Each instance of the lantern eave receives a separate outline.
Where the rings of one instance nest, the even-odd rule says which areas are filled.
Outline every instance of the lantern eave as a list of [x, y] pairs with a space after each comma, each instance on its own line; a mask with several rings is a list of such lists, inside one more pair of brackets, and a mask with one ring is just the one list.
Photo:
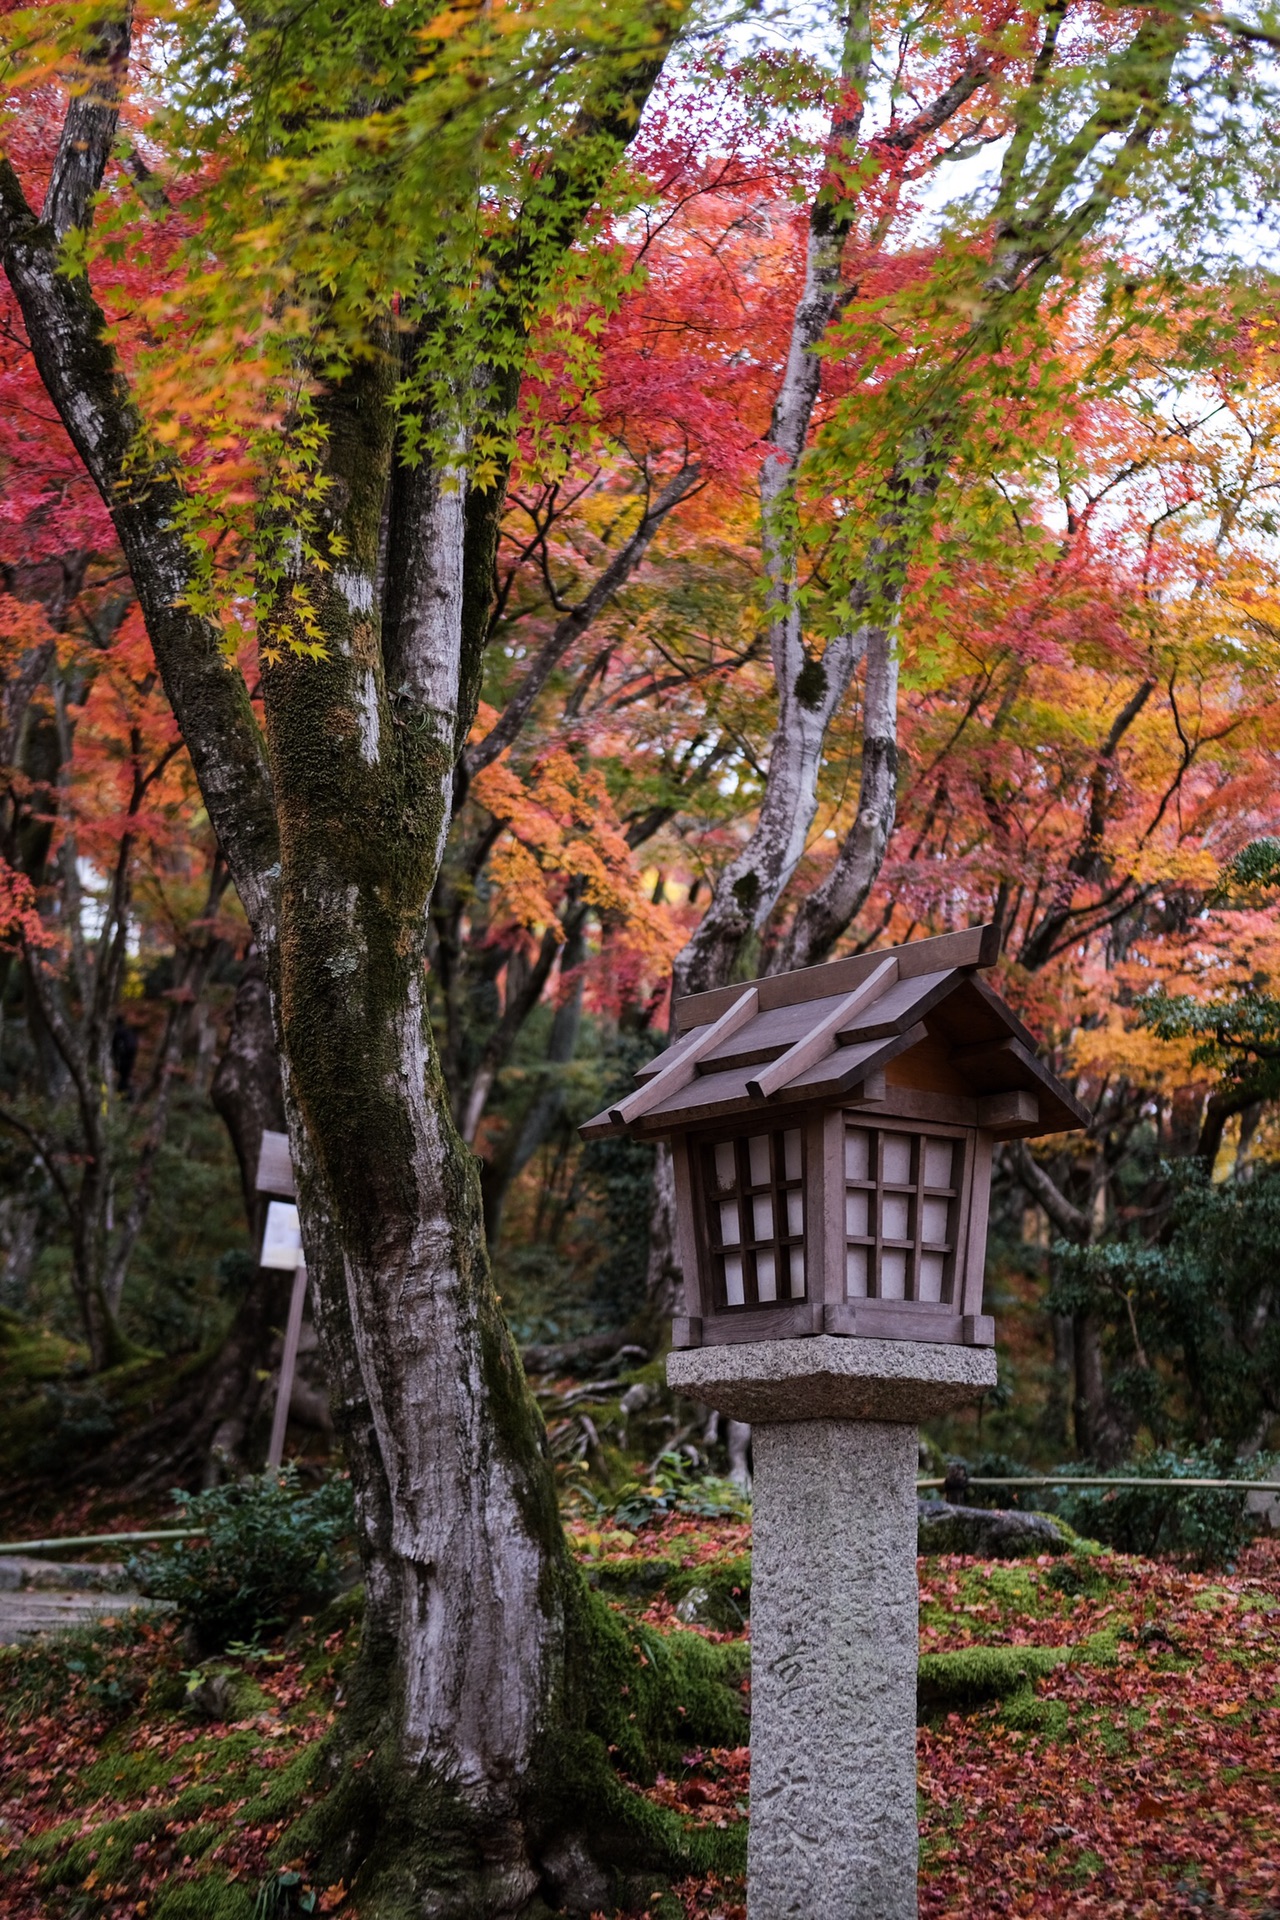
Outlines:
[[[1027, 1138], [1079, 1129], [1089, 1117], [1070, 1089], [1039, 1059], [1035, 1037], [977, 973], [991, 951], [990, 928], [979, 929], [875, 952], [845, 960], [687, 998], [675, 1004], [680, 1038], [636, 1073], [637, 1092], [582, 1125], [583, 1138], [630, 1135], [654, 1140], [721, 1122], [860, 1102], [881, 1103], [884, 1112], [910, 1114], [899, 1088], [930, 1096], [940, 1118], [952, 1102], [952, 1118], [987, 1128], [997, 1139]], [[953, 1104], [958, 1099], [972, 1103], [963, 1115]]]

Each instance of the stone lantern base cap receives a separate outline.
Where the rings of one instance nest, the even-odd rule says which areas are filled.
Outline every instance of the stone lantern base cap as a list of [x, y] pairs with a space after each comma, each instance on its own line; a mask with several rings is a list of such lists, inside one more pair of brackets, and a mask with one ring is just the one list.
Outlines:
[[997, 1384], [996, 1356], [991, 1349], [915, 1341], [821, 1335], [810, 1338], [740, 1343], [673, 1351], [667, 1359], [667, 1380], [674, 1391], [705, 1403], [730, 1418], [753, 1423], [784, 1422], [834, 1418], [913, 1424], [971, 1403]]

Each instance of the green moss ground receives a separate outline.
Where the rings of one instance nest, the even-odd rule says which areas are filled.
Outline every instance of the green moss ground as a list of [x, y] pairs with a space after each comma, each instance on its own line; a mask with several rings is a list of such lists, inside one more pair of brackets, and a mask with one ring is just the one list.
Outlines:
[[[1213, 1579], [1083, 1549], [1064, 1561], [1006, 1564], [947, 1558], [922, 1561], [921, 1749], [922, 1913], [929, 1920], [981, 1920], [999, 1911], [1072, 1915], [1086, 1886], [1100, 1914], [1159, 1920], [1184, 1912], [1263, 1916], [1267, 1821], [1280, 1803], [1280, 1553], [1259, 1547], [1249, 1568]], [[317, 1765], [353, 1674], [359, 1627], [359, 1596], [345, 1595], [270, 1658], [222, 1659], [188, 1671], [173, 1627], [131, 1619], [0, 1656], [5, 1725], [0, 1766], [0, 1907], [8, 1920], [113, 1920], [142, 1912], [165, 1920], [247, 1920], [309, 1911], [359, 1914], [342, 1876], [322, 1867], [329, 1776]], [[570, 1803], [613, 1779], [608, 1816], [620, 1834], [618, 1896], [628, 1912], [741, 1920], [748, 1775], [748, 1530], [744, 1521], [677, 1514], [636, 1530], [573, 1525], [587, 1575], [594, 1666], [580, 1677], [593, 1706], [583, 1746], [556, 1756], [555, 1793]], [[1215, 1845], [1224, 1850], [1234, 1904], [1203, 1905]], [[974, 1830], [977, 1820], [1012, 1839], [998, 1877]], [[1240, 1829], [1228, 1846], [1212, 1810], [1225, 1795]], [[1141, 1834], [1143, 1820], [1177, 1861], [1171, 1878]], [[646, 1850], [667, 1860], [664, 1880], [643, 1869]]]

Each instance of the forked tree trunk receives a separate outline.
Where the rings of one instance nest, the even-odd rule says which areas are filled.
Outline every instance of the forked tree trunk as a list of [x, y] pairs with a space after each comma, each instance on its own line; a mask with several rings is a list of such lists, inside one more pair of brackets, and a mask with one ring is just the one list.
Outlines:
[[[680, 1828], [619, 1784], [610, 1754], [642, 1767], [659, 1692], [617, 1621], [589, 1595], [564, 1540], [544, 1430], [490, 1283], [476, 1166], [451, 1119], [426, 1007], [424, 928], [452, 803], [455, 764], [475, 712], [502, 486], [469, 492], [463, 440], [451, 470], [393, 465], [393, 384], [414, 371], [415, 336], [388, 327], [350, 376], [324, 398], [329, 483], [314, 541], [323, 563], [287, 582], [279, 604], [259, 609], [263, 630], [286, 641], [293, 586], [308, 592], [326, 646], [320, 660], [282, 650], [264, 663], [265, 751], [242, 682], [225, 668], [216, 625], [195, 609], [178, 482], [160, 466], [141, 471], [137, 414], [86, 279], [58, 273], [59, 243], [86, 222], [111, 148], [128, 30], [113, 22], [70, 109], [43, 219], [32, 215], [13, 171], [0, 161], [0, 258], [19, 299], [40, 376], [111, 512], [215, 830], [269, 971], [307, 1256], [334, 1411], [353, 1485], [367, 1594], [360, 1664], [330, 1760], [330, 1790], [297, 1840], [355, 1885], [363, 1908], [451, 1920], [515, 1920], [538, 1898], [582, 1914], [613, 1903], [612, 1874], [634, 1865], [690, 1867], [697, 1856]], [[680, 8], [654, 1], [645, 50], [609, 76], [569, 137], [568, 160], [540, 174], [494, 282], [511, 285], [513, 338], [558, 250], [569, 246], [631, 133], [680, 23]], [[717, 1661], [702, 1643], [671, 1655], [662, 1690], [690, 1660], [701, 1669], [678, 1737], [732, 1744], [741, 1734], [740, 1702], [712, 1682]], [[379, 522], [390, 493], [385, 573], [378, 567]]]

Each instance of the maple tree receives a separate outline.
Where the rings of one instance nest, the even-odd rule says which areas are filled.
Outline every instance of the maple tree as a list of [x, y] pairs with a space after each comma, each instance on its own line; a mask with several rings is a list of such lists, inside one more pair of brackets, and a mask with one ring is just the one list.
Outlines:
[[[850, 935], [859, 947], [990, 916], [1005, 933], [1009, 988], [1098, 1101], [1099, 1170], [1123, 1157], [1154, 1089], [1123, 1002], [1181, 922], [1197, 938], [1218, 848], [1273, 825], [1274, 671], [1270, 530], [1275, 474], [1268, 284], [1229, 271], [1217, 297], [1198, 285], [1169, 296], [1158, 265], [1136, 261], [1117, 295], [1110, 253], [1088, 245], [1044, 314], [1017, 317], [1042, 350], [1045, 375], [1027, 391], [1001, 383], [981, 448], [949, 474], [947, 507], [904, 574], [891, 677], [848, 682], [848, 699], [800, 713], [791, 747], [812, 786], [812, 803], [774, 802], [796, 841], [794, 868], [741, 953], [745, 972], [792, 963], [859, 853]], [[794, 324], [797, 275], [813, 240], [795, 214], [796, 153], [748, 132], [720, 102], [710, 131], [684, 99], [632, 149], [658, 199], [627, 240], [646, 273], [608, 321], [592, 407], [561, 389], [554, 425], [589, 437], [536, 493], [514, 475], [486, 693], [510, 699], [530, 761], [553, 739], [606, 758], [615, 805], [644, 861], [655, 931], [691, 965], [755, 848], [780, 771], [775, 672], [754, 588], [765, 565], [752, 496]], [[583, 1005], [648, 1020], [660, 1013], [661, 970], [632, 959], [625, 933], [604, 918], [562, 947], [553, 922], [489, 886], [489, 852], [522, 831], [518, 808], [483, 811], [478, 794], [454, 820], [459, 876], [438, 893], [453, 1034], [493, 1023], [479, 1066], [447, 1043], [444, 1056], [457, 1110], [488, 1157], [487, 1186], [498, 1189], [563, 1118], [564, 1067]], [[843, 464], [853, 389], [865, 407], [866, 341], [852, 331], [859, 298], [876, 314], [883, 282], [855, 279], [847, 243], [839, 323], [825, 346], [803, 454], [814, 476], [795, 529], [804, 561], [793, 608], [817, 684], [845, 520], [857, 521], [857, 462]], [[608, 553], [661, 475], [698, 476], [653, 535], [612, 607], [588, 606], [584, 557]], [[479, 1131], [498, 1068], [555, 971], [565, 976], [540, 1070], [522, 1062], [506, 1112]], [[1097, 1330], [1080, 1329], [1082, 1381], [1102, 1418]], [[890, 274], [896, 229], [879, 206], [875, 273]], [[550, 432], [545, 388], [529, 382], [532, 437]], [[484, 722], [486, 737], [519, 756], [513, 723]], [[695, 909], [708, 878], [722, 901], [705, 919]], [[525, 969], [519, 943], [538, 939], [538, 963]], [[895, 272], [922, 274], [918, 247]]]
[[[13, 1196], [9, 1234], [29, 1268], [50, 1205], [69, 1239], [71, 1281], [92, 1365], [101, 1369], [125, 1356], [118, 1318], [125, 1278], [151, 1203], [157, 1164], [195, 1015], [214, 968], [238, 943], [237, 926], [220, 911], [229, 876], [208, 835], [191, 831], [197, 794], [105, 512], [18, 343], [13, 304], [6, 309], [5, 408], [0, 454], [5, 500], [0, 609], [0, 684], [3, 700], [3, 816], [0, 877], [8, 903], [1, 963], [8, 1011], [1, 1110]], [[139, 958], [167, 953], [171, 977], [161, 1021], [126, 996], [139, 985]]]

